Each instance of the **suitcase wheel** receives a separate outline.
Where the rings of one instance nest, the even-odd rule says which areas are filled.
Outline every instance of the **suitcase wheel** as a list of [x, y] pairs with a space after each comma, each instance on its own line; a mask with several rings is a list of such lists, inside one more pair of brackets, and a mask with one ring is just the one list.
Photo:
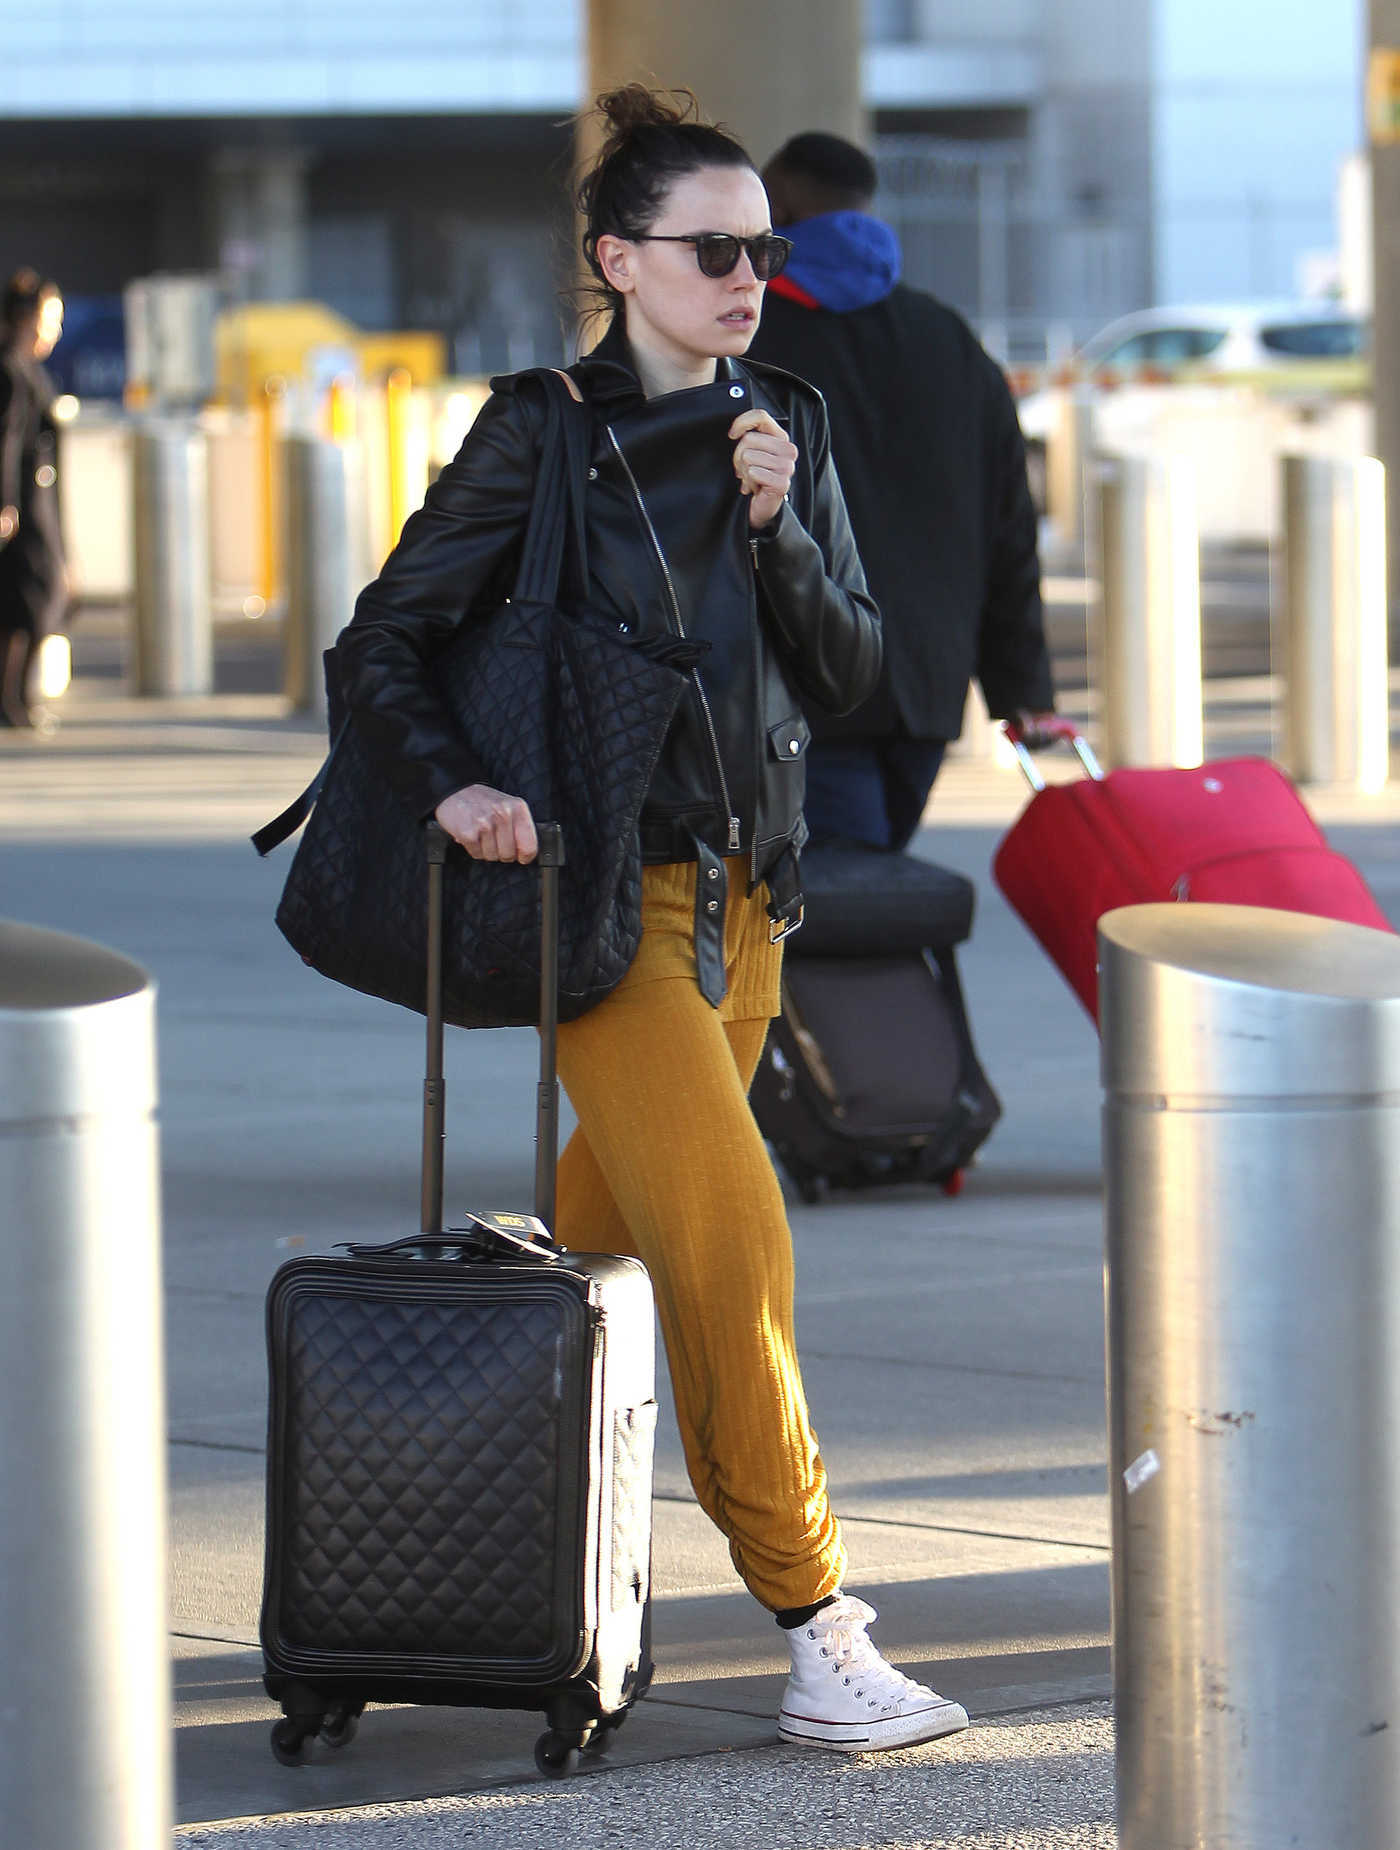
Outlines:
[[541, 1774], [548, 1778], [560, 1779], [575, 1773], [580, 1763], [580, 1749], [575, 1739], [552, 1730], [548, 1730], [537, 1738], [534, 1749], [535, 1763]]
[[349, 1745], [357, 1734], [360, 1711], [352, 1708], [338, 1708], [331, 1711], [320, 1728], [318, 1738], [326, 1746], [333, 1749], [340, 1749]]
[[273, 1755], [280, 1764], [287, 1766], [297, 1766], [303, 1764], [305, 1744], [308, 1737], [300, 1725], [289, 1718], [284, 1717], [272, 1726], [270, 1741]]
[[625, 1711], [611, 1720], [599, 1723], [582, 1746], [582, 1754], [600, 1757], [608, 1753], [613, 1743], [613, 1738], [625, 1719]]

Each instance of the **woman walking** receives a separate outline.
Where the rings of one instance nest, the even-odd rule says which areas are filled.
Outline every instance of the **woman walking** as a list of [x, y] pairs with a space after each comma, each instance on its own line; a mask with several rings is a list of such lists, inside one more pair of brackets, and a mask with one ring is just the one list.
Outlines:
[[55, 393], [42, 364], [56, 344], [62, 330], [63, 304], [57, 285], [23, 269], [12, 277], [0, 298], [0, 727], [51, 729], [52, 721], [33, 707], [35, 667], [42, 642], [61, 629], [67, 606], [67, 580], [59, 521], [57, 477], [57, 428], [50, 413]]
[[[823, 401], [797, 379], [741, 360], [757, 325], [765, 282], [781, 270], [789, 245], [772, 231], [764, 187], [742, 147], [683, 103], [635, 85], [600, 99], [609, 134], [582, 188], [585, 256], [611, 320], [603, 340], [568, 373], [591, 418], [587, 519], [590, 606], [639, 636], [684, 634], [704, 651], [661, 754], [642, 813], [643, 933], [632, 969], [602, 1004], [559, 1030], [559, 1070], [579, 1122], [559, 1164], [557, 1234], [570, 1247], [640, 1256], [653, 1278], [690, 1479], [747, 1586], [784, 1629], [793, 1663], [778, 1722], [783, 1739], [847, 1751], [907, 1745], [967, 1726], [965, 1710], [895, 1671], [867, 1637], [872, 1608], [844, 1592], [845, 1553], [801, 1382], [793, 1335], [793, 1254], [783, 1199], [746, 1097], [779, 996], [782, 936], [798, 919], [805, 729], [798, 693], [836, 712], [856, 706], [875, 686], [881, 641], [830, 457]], [[432, 656], [512, 575], [535, 482], [542, 418], [536, 395], [503, 379], [339, 640], [350, 710], [407, 801], [481, 860], [530, 861], [537, 851], [534, 818], [517, 794], [492, 788], [433, 687]]]

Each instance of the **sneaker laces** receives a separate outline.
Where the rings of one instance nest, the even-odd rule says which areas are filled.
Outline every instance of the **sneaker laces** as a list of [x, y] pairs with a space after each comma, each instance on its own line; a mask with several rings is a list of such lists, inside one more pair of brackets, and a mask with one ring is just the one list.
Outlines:
[[878, 1616], [874, 1608], [856, 1597], [846, 1596], [820, 1611], [807, 1628], [808, 1636], [819, 1644], [820, 1656], [830, 1661], [832, 1672], [839, 1675], [857, 1698], [864, 1699], [869, 1707], [889, 1710], [910, 1699], [926, 1700], [933, 1692], [898, 1670], [884, 1658], [868, 1636], [867, 1628]]

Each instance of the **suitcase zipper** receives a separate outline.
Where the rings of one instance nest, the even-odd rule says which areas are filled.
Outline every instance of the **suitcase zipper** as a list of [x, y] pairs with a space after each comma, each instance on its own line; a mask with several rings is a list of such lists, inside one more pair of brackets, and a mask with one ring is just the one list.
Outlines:
[[[609, 426], [608, 437], [628, 481], [665, 581], [676, 631], [681, 638], [687, 637], [671, 572], [652, 520], [633, 473], [613, 430]], [[689, 670], [696, 689], [707, 731], [724, 811], [728, 821], [728, 853], [741, 851], [741, 821], [734, 811], [720, 753], [712, 711], [698, 668]]]
[[1192, 882], [1211, 869], [1279, 854], [1300, 855], [1319, 854], [1332, 859], [1336, 852], [1328, 848], [1325, 843], [1300, 844], [1283, 848], [1245, 848], [1197, 862], [1195, 866], [1179, 875], [1171, 887], [1171, 898], [1175, 901], [1190, 901]]

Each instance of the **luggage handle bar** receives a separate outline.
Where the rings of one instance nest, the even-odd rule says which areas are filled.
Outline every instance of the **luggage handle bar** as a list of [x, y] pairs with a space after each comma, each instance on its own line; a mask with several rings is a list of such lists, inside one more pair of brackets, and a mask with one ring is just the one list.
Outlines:
[[[395, 1245], [424, 1244], [422, 1236], [437, 1236], [444, 1245], [463, 1245], [462, 1238], [449, 1238], [443, 1231], [445, 1121], [444, 1036], [442, 977], [443, 929], [443, 882], [449, 837], [435, 820], [425, 826], [428, 887], [426, 1014], [426, 1065], [424, 1087], [420, 1207], [421, 1233]], [[562, 827], [553, 821], [537, 824], [541, 881], [540, 1073], [537, 1092], [535, 1194], [535, 1218], [542, 1226], [551, 1251], [554, 1214], [559, 1116], [557, 1065], [559, 905], [559, 869], [564, 863]], [[474, 1220], [477, 1239], [491, 1240], [518, 1251], [545, 1250], [537, 1238], [521, 1239], [497, 1223], [501, 1217], [488, 1215]]]
[[1001, 729], [1015, 752], [1018, 764], [1030, 788], [1037, 793], [1047, 786], [1034, 760], [1026, 742], [1029, 735], [1043, 742], [1062, 741], [1070, 744], [1089, 778], [1095, 781], [1103, 781], [1104, 772], [1087, 739], [1070, 720], [1048, 717], [1030, 729], [1013, 720], [1001, 721]]
[[[412, 1251], [439, 1253], [458, 1250], [480, 1254], [494, 1254], [503, 1248], [510, 1253], [543, 1260], [554, 1259], [562, 1252], [535, 1217], [487, 1215], [469, 1217], [469, 1225], [463, 1228], [420, 1232], [382, 1243], [348, 1241], [337, 1243], [338, 1247], [356, 1257], [390, 1256]], [[503, 1218], [520, 1223], [526, 1231], [499, 1224]]]

